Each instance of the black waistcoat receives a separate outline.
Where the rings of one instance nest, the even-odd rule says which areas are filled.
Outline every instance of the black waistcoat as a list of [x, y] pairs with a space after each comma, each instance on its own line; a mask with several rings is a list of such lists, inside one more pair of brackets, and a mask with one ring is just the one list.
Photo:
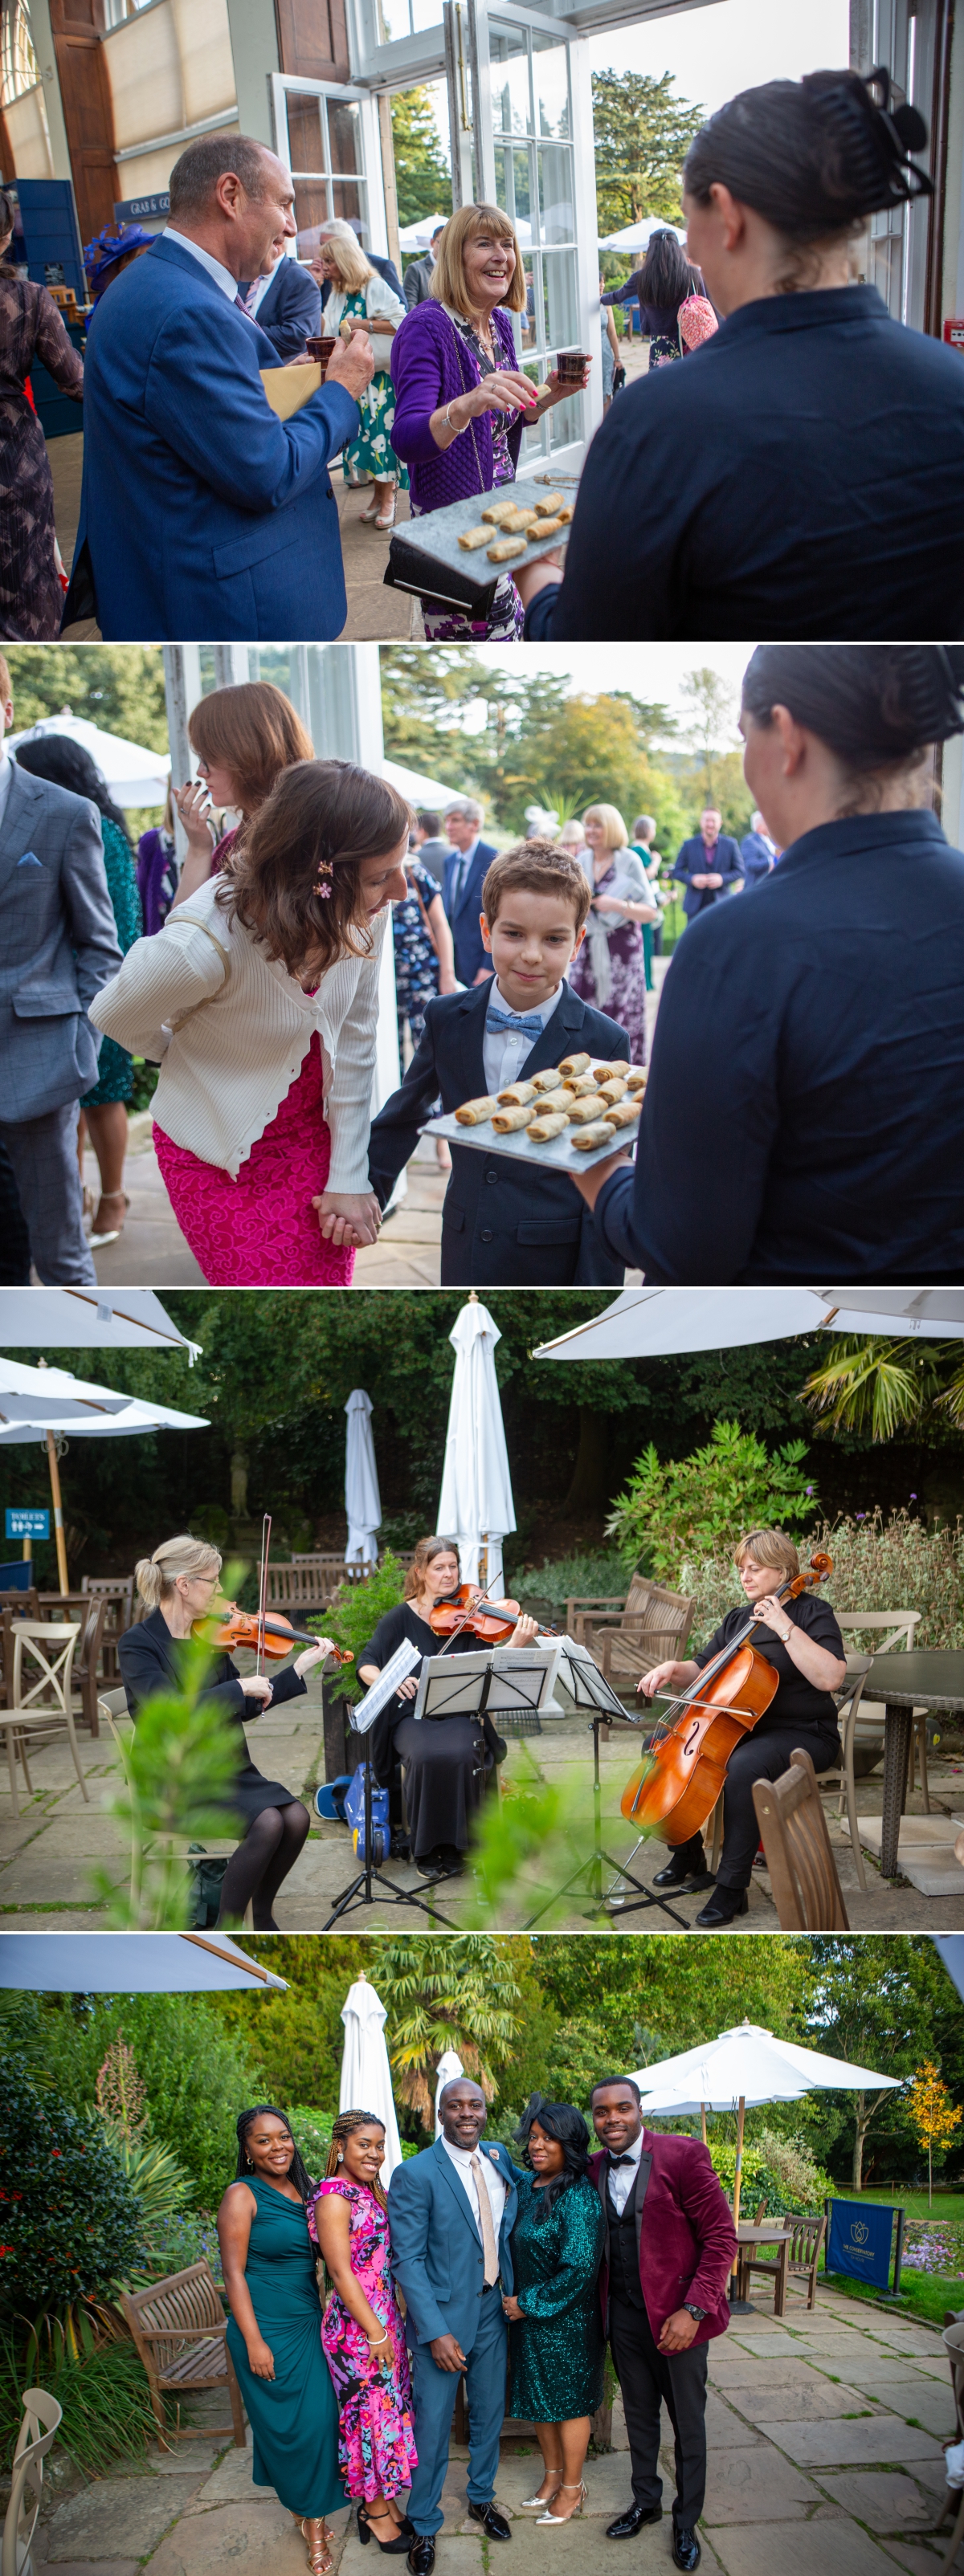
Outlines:
[[639, 2272], [639, 2258], [636, 2228], [636, 2196], [640, 2170], [637, 2165], [621, 2216], [617, 2212], [612, 2196], [610, 2173], [607, 2169], [606, 2188], [606, 2210], [609, 2233], [609, 2298], [641, 2309], [645, 2308]]

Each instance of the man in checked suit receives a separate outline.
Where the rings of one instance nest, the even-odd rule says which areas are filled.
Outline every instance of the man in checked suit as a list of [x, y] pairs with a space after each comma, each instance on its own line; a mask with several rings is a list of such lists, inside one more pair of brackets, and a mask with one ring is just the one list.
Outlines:
[[443, 818], [452, 846], [444, 865], [443, 902], [453, 934], [456, 976], [466, 987], [486, 980], [493, 972], [491, 957], [487, 955], [482, 942], [479, 925], [482, 886], [488, 867], [497, 855], [494, 845], [486, 845], [481, 839], [482, 806], [470, 798], [458, 800]]
[[435, 2537], [443, 2521], [441, 2502], [455, 2397], [460, 2374], [465, 2370], [469, 2421], [468, 2511], [491, 2542], [511, 2539], [510, 2523], [493, 2501], [505, 2404], [507, 2329], [501, 2295], [514, 2287], [509, 2243], [518, 2205], [514, 2169], [505, 2147], [482, 2141], [488, 2108], [481, 2087], [462, 2076], [442, 2088], [438, 2106], [442, 2134], [433, 2147], [395, 2169], [388, 2191], [393, 2273], [405, 2299], [418, 2459], [407, 2510], [416, 2535], [407, 2554], [411, 2576], [430, 2576], [435, 2562]]
[[0, 1137], [13, 1172], [36, 1272], [45, 1285], [97, 1284], [94, 1264], [84, 1235], [76, 1143], [79, 1099], [95, 1085], [101, 1037], [87, 1017], [87, 1005], [121, 963], [105, 872], [99, 815], [86, 800], [24, 770], [6, 754], [1, 736], [14, 720], [8, 665], [0, 655], [0, 1102]]
[[702, 2556], [695, 2528], [703, 2509], [706, 2469], [706, 2342], [729, 2326], [728, 2284], [737, 2244], [732, 2217], [704, 2146], [691, 2138], [645, 2131], [638, 2087], [632, 2078], [606, 2078], [592, 2088], [592, 2118], [603, 2148], [588, 2161], [607, 2223], [599, 2282], [603, 2321], [621, 2387], [632, 2466], [633, 2504], [608, 2526], [607, 2537], [627, 2539], [661, 2518], [661, 2484], [658, 2473], [661, 2402], [665, 2402], [674, 2426], [677, 2492], [673, 2507], [672, 2557], [679, 2570], [695, 2571]]

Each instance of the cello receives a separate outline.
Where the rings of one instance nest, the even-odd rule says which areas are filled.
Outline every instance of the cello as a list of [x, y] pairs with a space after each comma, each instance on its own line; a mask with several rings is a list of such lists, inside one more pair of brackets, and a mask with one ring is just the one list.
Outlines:
[[[755, 1610], [739, 1632], [664, 1711], [651, 1740], [649, 1751], [628, 1782], [620, 1800], [621, 1814], [674, 1848], [684, 1843], [703, 1828], [725, 1787], [727, 1763], [735, 1748], [765, 1714], [778, 1688], [779, 1675], [772, 1663], [749, 1642], [760, 1620]], [[765, 1597], [785, 1602], [818, 1585], [832, 1573], [832, 1558], [820, 1550], [812, 1556], [809, 1567]]]

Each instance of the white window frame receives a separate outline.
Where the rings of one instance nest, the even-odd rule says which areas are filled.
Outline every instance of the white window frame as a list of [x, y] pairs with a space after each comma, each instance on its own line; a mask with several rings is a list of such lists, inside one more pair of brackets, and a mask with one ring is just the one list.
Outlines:
[[[290, 168], [286, 95], [309, 95], [353, 104], [360, 110], [361, 170], [356, 174], [364, 191], [369, 235], [366, 247], [380, 256], [388, 256], [388, 239], [378, 116], [377, 95], [371, 90], [356, 84], [343, 84], [287, 74], [270, 74], [270, 85], [274, 148], [286, 166]], [[352, 174], [301, 172], [292, 176], [328, 184], [329, 192], [336, 178], [350, 179]], [[292, 240], [286, 245], [290, 256], [297, 257], [297, 243]]]

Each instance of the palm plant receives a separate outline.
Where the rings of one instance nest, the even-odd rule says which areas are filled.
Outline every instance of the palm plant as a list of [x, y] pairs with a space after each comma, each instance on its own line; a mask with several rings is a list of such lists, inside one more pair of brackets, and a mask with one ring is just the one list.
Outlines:
[[492, 2101], [499, 2091], [497, 2069], [508, 2059], [520, 2022], [520, 1994], [512, 1963], [490, 1936], [418, 1936], [386, 1941], [379, 1950], [379, 1988], [390, 2015], [392, 2033], [391, 2058], [398, 2077], [398, 2097], [417, 2112], [425, 2129], [433, 2125], [435, 2072], [440, 2058], [449, 2050], [457, 2051], [467, 2072]]
[[902, 1430], [944, 1416], [957, 1428], [964, 1426], [964, 1343], [949, 1340], [927, 1345], [908, 1337], [888, 1339], [840, 1336], [833, 1358], [809, 1375], [800, 1393], [814, 1415], [823, 1416], [826, 1430], [857, 1430], [877, 1441], [889, 1440]]

